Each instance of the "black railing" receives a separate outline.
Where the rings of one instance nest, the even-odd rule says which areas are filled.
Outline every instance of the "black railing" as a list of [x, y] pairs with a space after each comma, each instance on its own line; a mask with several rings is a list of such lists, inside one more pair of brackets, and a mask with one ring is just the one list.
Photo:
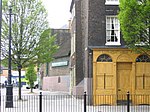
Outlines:
[[127, 94], [127, 112], [130, 112], [130, 95], [128, 91]]
[[42, 92], [40, 92], [39, 99], [39, 112], [42, 112]]
[[33, 95], [22, 95], [22, 100], [17, 100], [20, 98], [19, 97], [14, 95], [13, 98], [13, 108], [6, 108], [6, 96], [1, 96], [1, 110], [0, 112], [150, 112], [150, 95], [133, 95], [128, 93], [125, 95], [97, 95], [95, 96], [91, 95], [87, 95], [85, 92], [84, 94], [79, 96], [75, 95], [42, 95], [42, 93], [40, 93], [40, 95], [35, 94]]

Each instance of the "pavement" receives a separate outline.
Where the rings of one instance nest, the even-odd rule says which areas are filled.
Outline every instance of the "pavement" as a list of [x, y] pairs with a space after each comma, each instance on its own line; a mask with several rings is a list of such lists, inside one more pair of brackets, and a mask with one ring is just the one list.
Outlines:
[[[22, 100], [18, 100], [18, 88], [13, 88], [13, 108], [6, 108], [6, 88], [2, 88], [4, 89], [1, 89], [1, 96], [2, 94], [1, 101], [0, 112], [77, 112], [77, 108], [78, 110], [78, 112], [83, 112], [83, 100], [78, 100], [72, 96], [68, 95], [68, 93], [64, 92], [57, 92], [45, 91], [37, 89], [33, 89], [33, 93], [30, 92], [30, 89], [21, 88], [22, 96]], [[43, 95], [41, 101], [39, 95], [41, 91]], [[40, 110], [40, 103], [42, 103], [42, 111], [38, 111]]]
[[[22, 100], [18, 100], [18, 88], [13, 88], [13, 96], [14, 94], [13, 101], [13, 108], [7, 108], [5, 107], [6, 101], [6, 88], [1, 89], [1, 91], [2, 96], [1, 99], [1, 101], [0, 112], [84, 112], [84, 103], [83, 99], [78, 99], [71, 95], [68, 95], [68, 93], [62, 92], [57, 92], [45, 91], [37, 89], [33, 89], [33, 93], [30, 92], [30, 89], [28, 89], [22, 88]], [[87, 105], [86, 107], [87, 111], [85, 112], [127, 112], [127, 106], [123, 105], [121, 106], [117, 106], [113, 105], [111, 106], [107, 105], [101, 106]], [[131, 106], [130, 108], [130, 112], [150, 112], [150, 106], [144, 105], [145, 106], [140, 105], [142, 106]], [[43, 95], [41, 101], [39, 95], [41, 91]], [[42, 107], [40, 109], [40, 105], [41, 103]], [[41, 110], [41, 111], [38, 110], [42, 109]]]
[[[33, 93], [32, 94], [30, 89], [22, 88], [21, 89], [21, 94], [24, 95], [40, 95], [40, 92], [42, 92], [42, 95], [69, 95], [69, 92], [65, 92], [55, 91], [57, 92], [48, 91], [37, 89], [33, 89]], [[13, 95], [18, 95], [19, 92], [19, 88], [18, 87], [14, 87], [13, 90]], [[1, 93], [2, 97], [4, 95], [6, 95], [6, 88], [1, 88]]]

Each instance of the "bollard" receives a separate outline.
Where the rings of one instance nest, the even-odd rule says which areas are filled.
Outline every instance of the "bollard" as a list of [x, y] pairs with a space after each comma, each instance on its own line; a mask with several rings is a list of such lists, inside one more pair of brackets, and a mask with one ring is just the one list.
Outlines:
[[84, 92], [84, 112], [86, 112], [86, 92]]
[[130, 112], [130, 94], [128, 90], [127, 95], [127, 112]]
[[39, 112], [42, 112], [42, 92], [40, 92], [39, 99]]

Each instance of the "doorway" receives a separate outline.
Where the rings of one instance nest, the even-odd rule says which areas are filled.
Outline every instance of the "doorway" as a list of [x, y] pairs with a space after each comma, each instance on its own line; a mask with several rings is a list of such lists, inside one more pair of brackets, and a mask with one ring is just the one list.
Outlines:
[[132, 67], [132, 63], [128, 62], [119, 62], [121, 63], [117, 63], [117, 95], [118, 93], [117, 98], [117, 102], [123, 103], [124, 102], [125, 104], [126, 100], [126, 96], [127, 92], [130, 92], [131, 94], [131, 75]]

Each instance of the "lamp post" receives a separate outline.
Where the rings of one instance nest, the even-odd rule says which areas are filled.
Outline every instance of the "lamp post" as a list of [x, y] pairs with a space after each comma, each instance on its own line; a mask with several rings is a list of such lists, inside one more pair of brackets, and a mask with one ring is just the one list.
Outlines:
[[9, 15], [8, 13], [9, 17], [9, 51], [8, 66], [8, 85], [6, 87], [6, 108], [12, 108], [13, 106], [13, 87], [11, 79], [12, 74], [11, 73], [11, 42], [12, 38], [11, 35], [11, 23], [12, 9], [10, 5], [9, 8]]
[[21, 70], [22, 66], [20, 65], [18, 65], [19, 78], [19, 100], [21, 100]]
[[[2, 18], [2, 0], [0, 0], [0, 46], [1, 44], [1, 30]], [[0, 90], [0, 107], [1, 105], [1, 88]], [[0, 64], [1, 62], [1, 55], [0, 56]], [[0, 53], [1, 54], [1, 50]], [[0, 69], [1, 69], [1, 68], [0, 67]]]

